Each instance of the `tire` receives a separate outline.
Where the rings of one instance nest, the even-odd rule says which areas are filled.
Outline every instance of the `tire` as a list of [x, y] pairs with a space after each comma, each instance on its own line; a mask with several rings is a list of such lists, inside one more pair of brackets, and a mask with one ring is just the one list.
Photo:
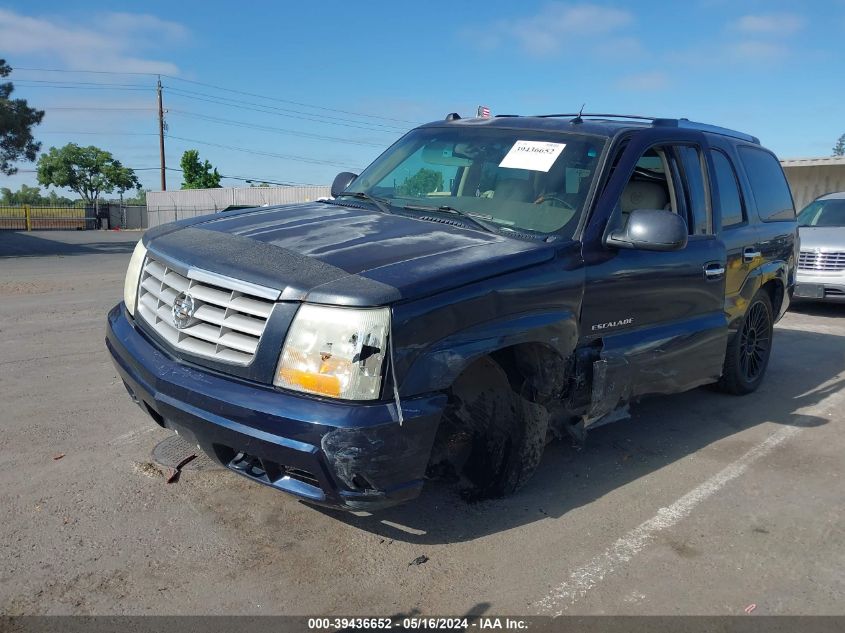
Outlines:
[[446, 442], [462, 437], [463, 457], [454, 465], [471, 487], [463, 492], [466, 498], [473, 500], [506, 496], [521, 488], [530, 478], [540, 462], [545, 445], [548, 417], [543, 408], [523, 398], [513, 390], [504, 369], [488, 356], [477, 362], [456, 381], [451, 390], [450, 403], [444, 415], [443, 431], [451, 437]]
[[760, 290], [752, 299], [738, 330], [728, 343], [722, 377], [717, 385], [720, 391], [736, 395], [744, 395], [755, 391], [763, 380], [768, 364], [772, 347], [773, 325], [773, 310], [770, 297], [765, 290]]

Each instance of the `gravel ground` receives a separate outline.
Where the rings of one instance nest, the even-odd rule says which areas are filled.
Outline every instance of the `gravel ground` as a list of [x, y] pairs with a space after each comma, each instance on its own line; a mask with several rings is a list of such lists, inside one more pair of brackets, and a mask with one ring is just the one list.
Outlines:
[[1, 509], [0, 613], [7, 614], [462, 614], [740, 614], [753, 603], [757, 614], [842, 614], [845, 594], [845, 543], [842, 428], [845, 405], [845, 306], [809, 306], [788, 314], [777, 327], [769, 375], [758, 393], [740, 399], [702, 389], [677, 396], [647, 399], [632, 408], [632, 419], [595, 430], [581, 453], [562, 443], [551, 444], [535, 478], [512, 498], [467, 505], [447, 486], [431, 485], [416, 502], [367, 517], [316, 509], [220, 469], [186, 470], [177, 484], [166, 485], [162, 470], [150, 461], [153, 447], [168, 436], [129, 401], [102, 344], [106, 311], [121, 298], [124, 269], [139, 232], [0, 233], [0, 504]]

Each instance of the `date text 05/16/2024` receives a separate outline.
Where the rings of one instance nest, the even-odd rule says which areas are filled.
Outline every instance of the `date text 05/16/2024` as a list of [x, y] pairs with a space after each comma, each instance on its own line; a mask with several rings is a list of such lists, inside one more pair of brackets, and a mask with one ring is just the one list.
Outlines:
[[308, 630], [387, 630], [395, 628], [401, 630], [433, 629], [442, 630], [458, 630], [465, 631], [470, 629], [487, 630], [524, 630], [528, 628], [528, 623], [524, 619], [505, 617], [480, 617], [472, 620], [466, 617], [455, 618], [441, 617], [407, 617], [400, 620], [396, 620], [389, 618], [308, 618]]

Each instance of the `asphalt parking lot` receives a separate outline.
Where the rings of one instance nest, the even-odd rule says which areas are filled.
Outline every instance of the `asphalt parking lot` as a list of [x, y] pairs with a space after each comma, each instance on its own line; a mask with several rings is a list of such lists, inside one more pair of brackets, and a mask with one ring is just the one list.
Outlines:
[[809, 306], [790, 313], [778, 324], [769, 374], [759, 392], [740, 399], [701, 389], [678, 396], [648, 399], [632, 408], [632, 419], [596, 429], [581, 453], [562, 442], [550, 445], [538, 472], [526, 488], [511, 498], [467, 505], [446, 485], [430, 485], [418, 501], [368, 517], [315, 509], [222, 469], [186, 470], [177, 484], [167, 484], [149, 454], [167, 435], [130, 402], [102, 345], [106, 311], [121, 299], [124, 270], [139, 232], [48, 232], [0, 233], [0, 530], [0, 612], [4, 614], [346, 614], [350, 615], [577, 614], [741, 614], [753, 605], [753, 614], [842, 614], [845, 601], [845, 539], [843, 469], [845, 465], [845, 306]]

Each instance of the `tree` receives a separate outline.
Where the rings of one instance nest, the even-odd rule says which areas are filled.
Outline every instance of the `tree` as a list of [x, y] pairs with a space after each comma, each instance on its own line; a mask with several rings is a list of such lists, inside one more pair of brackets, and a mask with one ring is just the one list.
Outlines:
[[198, 151], [193, 149], [184, 151], [180, 163], [183, 173], [183, 178], [182, 189], [220, 188], [221, 176], [215, 167], [214, 169], [208, 160], [200, 162]]
[[66, 206], [71, 206], [75, 204], [73, 200], [59, 195], [54, 191], [50, 191], [47, 196], [41, 196], [41, 190], [37, 187], [32, 187], [25, 185], [21, 185], [20, 189], [16, 192], [8, 188], [0, 188], [0, 204], [5, 205]]
[[113, 186], [113, 190], [117, 191], [122, 201], [124, 193], [131, 189], [140, 189], [140, 184], [133, 170], [122, 166], [116, 160], [117, 166], [113, 165], [108, 168], [108, 174]]
[[26, 185], [21, 185], [19, 191], [15, 192], [8, 188], [4, 188], [0, 189], [0, 201], [5, 205], [38, 205], [44, 203], [44, 199], [41, 195], [39, 187], [30, 187]]
[[412, 176], [408, 178], [397, 188], [399, 195], [410, 196], [422, 196], [432, 192], [442, 190], [444, 182], [442, 172], [425, 168], [421, 168]]
[[[18, 171], [11, 163], [21, 160], [34, 161], [41, 144], [35, 141], [31, 129], [42, 121], [45, 112], [29, 107], [25, 99], [9, 99], [15, 87], [12, 82], [2, 82], [0, 86], [0, 173], [11, 175]], [[12, 69], [4, 59], [0, 59], [0, 77], [5, 77], [9, 75]]]
[[50, 191], [47, 198], [45, 198], [45, 204], [48, 206], [79, 206], [84, 203], [78, 199], [75, 201], [63, 196], [59, 196], [55, 191]]
[[838, 139], [836, 144], [833, 148], [833, 156], [845, 156], [845, 133], [843, 133]]
[[124, 204], [131, 206], [146, 206], [146, 195], [147, 191], [139, 188], [136, 192], [135, 196], [124, 200]]
[[72, 142], [58, 149], [53, 147], [39, 158], [37, 166], [37, 179], [40, 185], [63, 187], [73, 190], [80, 195], [86, 204], [96, 204], [101, 194], [117, 190], [121, 193], [140, 186], [133, 170], [124, 166], [108, 152], [94, 146], [80, 147]]

